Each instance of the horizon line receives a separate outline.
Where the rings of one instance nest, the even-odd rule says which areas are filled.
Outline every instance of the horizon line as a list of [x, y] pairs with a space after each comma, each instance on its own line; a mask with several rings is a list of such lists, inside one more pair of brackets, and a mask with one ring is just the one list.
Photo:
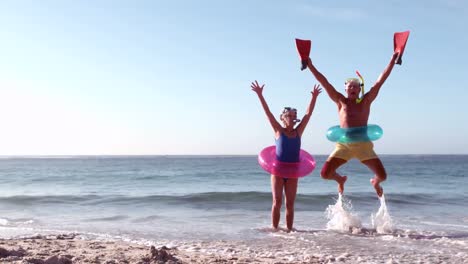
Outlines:
[[[57, 154], [37, 155], [33, 154], [19, 155], [6, 155], [0, 154], [0, 158], [49, 158], [58, 157], [62, 158], [85, 157], [194, 157], [198, 156], [205, 157], [249, 157], [258, 156], [258, 154]], [[468, 153], [455, 153], [451, 154], [443, 153], [423, 153], [425, 154], [417, 153], [403, 153], [399, 154], [378, 154], [378, 156], [463, 156], [468, 155]], [[329, 156], [329, 154], [316, 154], [312, 156]]]

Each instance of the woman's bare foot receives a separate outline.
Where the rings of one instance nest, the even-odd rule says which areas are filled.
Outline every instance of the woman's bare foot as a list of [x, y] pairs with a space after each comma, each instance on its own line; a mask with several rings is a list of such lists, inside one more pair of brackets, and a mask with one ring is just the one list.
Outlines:
[[337, 176], [336, 180], [338, 184], [338, 192], [341, 194], [343, 194], [344, 190], [344, 185], [347, 179], [347, 176]]
[[371, 184], [375, 189], [378, 196], [379, 197], [381, 197], [383, 194], [383, 189], [380, 185], [380, 180], [379, 182], [378, 178], [372, 178], [370, 181]]

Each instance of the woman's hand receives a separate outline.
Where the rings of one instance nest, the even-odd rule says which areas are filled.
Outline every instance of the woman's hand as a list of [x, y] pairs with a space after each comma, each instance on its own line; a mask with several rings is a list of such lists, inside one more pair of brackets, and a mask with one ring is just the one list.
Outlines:
[[259, 95], [261, 95], [263, 91], [264, 86], [265, 86], [264, 84], [260, 86], [257, 81], [253, 82], [251, 84], [252, 91], [253, 91]]
[[320, 89], [320, 84], [315, 84], [314, 87], [313, 91], [311, 92], [313, 97], [315, 98], [318, 97], [318, 96], [322, 91], [321, 87]]

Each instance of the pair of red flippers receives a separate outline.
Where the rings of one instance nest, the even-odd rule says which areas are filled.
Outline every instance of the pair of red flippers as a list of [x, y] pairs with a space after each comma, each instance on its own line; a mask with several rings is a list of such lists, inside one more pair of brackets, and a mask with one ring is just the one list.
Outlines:
[[[398, 32], [394, 33], [394, 50], [395, 52], [399, 52], [399, 55], [396, 60], [395, 63], [401, 65], [402, 61], [402, 57], [410, 31], [405, 31], [403, 32]], [[309, 57], [310, 52], [311, 48], [311, 40], [308, 40], [296, 39], [296, 46], [300, 56], [302, 64], [301, 70], [303, 70], [308, 67], [307, 66], [307, 60]]]

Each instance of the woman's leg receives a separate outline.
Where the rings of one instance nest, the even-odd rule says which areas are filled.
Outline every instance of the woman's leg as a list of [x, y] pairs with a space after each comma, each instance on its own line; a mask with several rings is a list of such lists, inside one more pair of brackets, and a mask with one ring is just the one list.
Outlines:
[[280, 213], [282, 204], [282, 200], [283, 186], [284, 185], [283, 178], [277, 177], [271, 174], [272, 201], [272, 211], [271, 209], [272, 227], [276, 229], [277, 229], [279, 224], [280, 218]]
[[287, 228], [290, 232], [291, 231], [293, 227], [294, 215], [294, 207], [296, 196], [298, 183], [298, 179], [294, 179], [290, 178], [292, 179], [287, 179], [286, 183], [284, 185], [285, 194], [286, 212], [286, 222]]

